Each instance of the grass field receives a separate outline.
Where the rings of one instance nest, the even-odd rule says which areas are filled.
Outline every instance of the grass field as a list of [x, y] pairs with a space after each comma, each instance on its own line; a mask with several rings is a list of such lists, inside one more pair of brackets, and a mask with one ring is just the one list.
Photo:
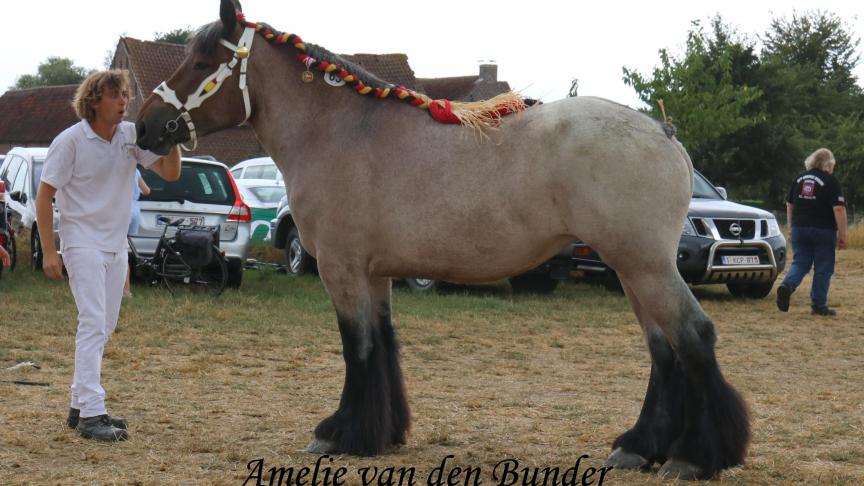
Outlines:
[[[247, 272], [242, 290], [228, 292], [219, 298], [171, 298], [164, 289], [135, 286], [133, 298], [124, 302], [119, 329], [108, 346], [103, 367], [109, 410], [130, 419], [131, 441], [106, 445], [82, 439], [64, 426], [73, 361], [75, 308], [66, 283], [49, 282], [24, 266], [0, 280], [0, 436], [0, 484], [243, 484], [250, 460], [263, 459], [265, 472], [271, 467], [313, 467], [317, 458], [300, 451], [310, 441], [315, 424], [336, 409], [343, 379], [341, 348], [333, 310], [317, 277], [291, 278], [268, 269]], [[480, 468], [479, 484], [494, 485], [492, 470], [501, 460], [516, 459], [521, 467], [571, 467], [582, 454], [579, 472], [602, 465], [613, 439], [636, 420], [646, 386], [649, 362], [638, 325], [624, 298], [583, 282], [567, 282], [549, 297], [514, 297], [506, 284], [449, 288], [434, 295], [417, 295], [398, 287], [394, 292], [394, 317], [403, 345], [403, 365], [414, 420], [407, 446], [377, 458], [337, 457], [327, 466], [348, 468], [343, 484], [361, 484], [359, 473], [363, 467], [395, 468], [392, 484], [414, 467], [416, 485], [427, 485], [427, 478], [448, 454], [455, 456], [447, 464]], [[718, 286], [694, 289], [718, 329], [717, 354], [726, 376], [747, 398], [753, 417], [753, 438], [746, 465], [723, 473], [716, 484], [864, 484], [864, 249], [842, 251], [830, 296], [838, 318], [811, 318], [807, 301], [809, 278], [794, 296], [790, 313], [778, 313], [771, 298], [760, 301], [734, 300]], [[661, 484], [650, 474], [612, 470], [603, 484]], [[41, 369], [1, 370], [22, 361], [34, 361]], [[16, 379], [51, 383], [44, 387], [9, 384]]]

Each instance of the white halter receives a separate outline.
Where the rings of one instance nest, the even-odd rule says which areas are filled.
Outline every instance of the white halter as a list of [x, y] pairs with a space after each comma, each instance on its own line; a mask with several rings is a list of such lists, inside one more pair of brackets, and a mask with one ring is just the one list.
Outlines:
[[178, 120], [182, 119], [186, 123], [192, 142], [192, 147], [188, 148], [181, 143], [182, 148], [187, 151], [195, 150], [197, 143], [196, 130], [191, 118], [190, 111], [198, 107], [208, 98], [217, 92], [225, 79], [231, 76], [235, 66], [240, 63], [239, 87], [243, 94], [245, 113], [245, 117], [241, 125], [251, 116], [251, 107], [248, 88], [246, 80], [247, 62], [250, 55], [252, 42], [254, 38], [255, 28], [246, 27], [237, 44], [237, 46], [223, 39], [219, 39], [222, 45], [234, 52], [233, 58], [228, 62], [220, 65], [214, 74], [205, 78], [194, 92], [189, 95], [185, 103], [181, 103], [174, 90], [164, 81], [152, 91], [165, 101], [181, 112], [177, 119], [168, 121], [165, 127], [168, 132], [173, 133], [178, 129]]

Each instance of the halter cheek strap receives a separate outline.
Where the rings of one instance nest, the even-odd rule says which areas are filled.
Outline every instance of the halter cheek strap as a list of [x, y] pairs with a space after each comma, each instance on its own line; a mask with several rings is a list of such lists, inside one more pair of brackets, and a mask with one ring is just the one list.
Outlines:
[[227, 78], [231, 76], [235, 67], [240, 63], [239, 87], [243, 94], [245, 117], [241, 125], [247, 121], [251, 115], [251, 106], [246, 76], [248, 59], [250, 55], [252, 42], [254, 38], [255, 29], [247, 26], [236, 45], [223, 39], [219, 40], [222, 45], [234, 52], [234, 56], [229, 62], [220, 64], [215, 73], [205, 78], [194, 92], [189, 95], [185, 103], [181, 103], [175, 91], [169, 87], [165, 81], [155, 88], [153, 93], [159, 96], [166, 103], [175, 107], [180, 113], [177, 119], [167, 121], [165, 129], [171, 134], [179, 128], [178, 122], [182, 119], [186, 124], [192, 141], [192, 147], [188, 148], [181, 143], [182, 148], [187, 151], [195, 150], [197, 146], [197, 137], [195, 127], [189, 112], [196, 108], [200, 107], [203, 102], [217, 92]]

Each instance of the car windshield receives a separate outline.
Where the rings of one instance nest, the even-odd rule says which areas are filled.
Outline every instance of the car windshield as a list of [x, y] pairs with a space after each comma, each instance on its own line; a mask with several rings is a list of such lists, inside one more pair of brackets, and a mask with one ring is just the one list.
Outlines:
[[222, 166], [188, 162], [183, 161], [181, 175], [179, 181], [167, 182], [154, 172], [147, 170], [142, 171], [142, 176], [151, 190], [149, 195], [141, 195], [141, 201], [164, 201], [189, 202], [207, 204], [234, 205], [235, 195], [226, 169]]
[[694, 183], [693, 198], [706, 199], [723, 199], [721, 195], [717, 191], [712, 184], [699, 173], [694, 171]]
[[287, 194], [284, 186], [262, 186], [260, 187], [249, 187], [248, 190], [260, 201], [266, 203], [278, 203], [281, 198]]

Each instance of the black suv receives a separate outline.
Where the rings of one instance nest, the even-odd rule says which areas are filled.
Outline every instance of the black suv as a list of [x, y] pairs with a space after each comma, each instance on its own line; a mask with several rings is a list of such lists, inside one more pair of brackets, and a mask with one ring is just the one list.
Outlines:
[[[786, 257], [786, 241], [773, 214], [764, 210], [728, 201], [725, 189], [714, 186], [698, 172], [694, 172], [694, 191], [687, 217], [683, 224], [677, 259], [678, 269], [685, 281], [691, 284], [724, 284], [735, 297], [764, 298], [769, 294], [777, 277], [785, 269]], [[604, 275], [608, 287], [620, 289], [620, 285], [613, 271], [606, 266], [595, 252], [580, 242], [576, 251], [579, 255], [574, 258], [576, 268], [587, 273]]]

